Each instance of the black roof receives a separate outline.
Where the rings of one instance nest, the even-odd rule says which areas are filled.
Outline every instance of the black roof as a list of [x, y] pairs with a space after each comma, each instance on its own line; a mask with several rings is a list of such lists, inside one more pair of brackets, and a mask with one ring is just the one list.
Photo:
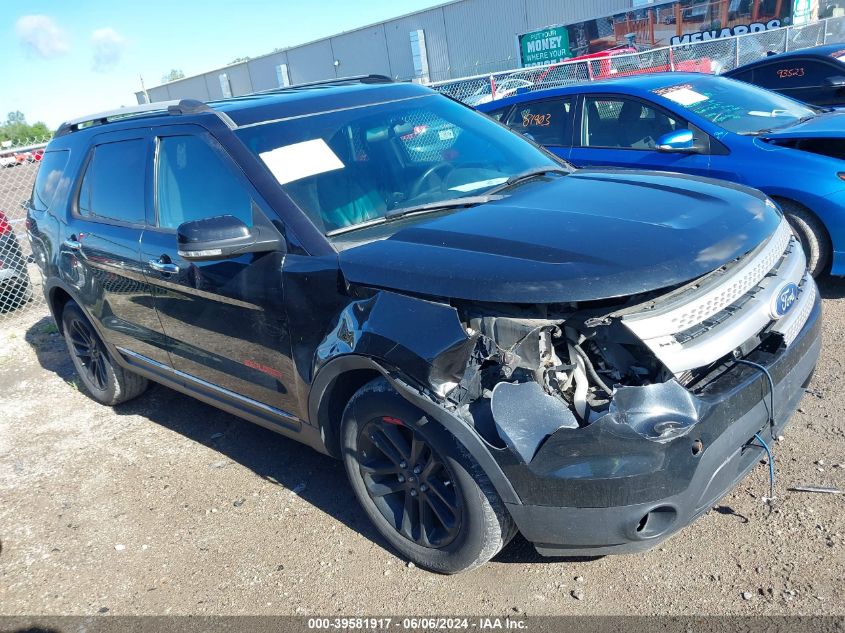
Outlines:
[[228, 116], [238, 127], [262, 122], [307, 115], [399, 99], [434, 94], [431, 89], [411, 83], [372, 84], [357, 83], [359, 84], [325, 85], [288, 89], [239, 97], [207, 103], [211, 108]]
[[108, 125], [110, 130], [135, 126], [141, 118], [144, 125], [173, 123], [172, 116], [205, 115], [215, 113], [229, 128], [235, 128], [270, 121], [305, 116], [330, 111], [434, 94], [431, 89], [412, 83], [393, 83], [389, 78], [378, 76], [364, 76], [298, 85], [264, 92], [205, 103], [190, 99], [178, 101], [154, 103], [84, 116], [63, 123], [56, 132], [55, 138], [90, 130], [103, 131], [103, 126]]

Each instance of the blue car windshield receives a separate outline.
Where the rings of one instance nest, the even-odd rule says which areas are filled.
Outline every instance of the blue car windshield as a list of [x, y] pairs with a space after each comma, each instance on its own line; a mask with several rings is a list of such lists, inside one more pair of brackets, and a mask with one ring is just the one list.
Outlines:
[[717, 77], [703, 76], [686, 82], [655, 89], [651, 91], [729, 131], [741, 134], [757, 134], [777, 128], [783, 128], [813, 117], [817, 111], [773, 92], [743, 82]]
[[476, 197], [507, 182], [509, 177], [541, 168], [561, 169], [562, 165], [540, 148], [488, 118], [439, 95], [424, 95], [416, 97], [270, 122], [239, 129], [237, 134], [250, 150], [260, 157], [283, 189], [324, 233], [330, 234], [401, 214], [402, 209], [430, 205], [434, 208], [463, 197]]

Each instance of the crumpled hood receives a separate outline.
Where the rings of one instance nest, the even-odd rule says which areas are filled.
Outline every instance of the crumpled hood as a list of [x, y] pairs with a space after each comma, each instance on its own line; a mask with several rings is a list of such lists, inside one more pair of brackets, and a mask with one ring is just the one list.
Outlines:
[[439, 297], [508, 303], [548, 303], [602, 299], [650, 291], [693, 280], [752, 250], [773, 232], [780, 220], [780, 214], [765, 202], [763, 194], [745, 187], [692, 176], [624, 170], [580, 170], [549, 182], [533, 181], [514, 189], [507, 198], [475, 207], [411, 221], [388, 238], [355, 246], [339, 253], [340, 267], [348, 282]]
[[845, 110], [840, 109], [821, 114], [805, 122], [779, 130], [764, 133], [762, 137], [768, 139], [818, 138], [845, 138]]

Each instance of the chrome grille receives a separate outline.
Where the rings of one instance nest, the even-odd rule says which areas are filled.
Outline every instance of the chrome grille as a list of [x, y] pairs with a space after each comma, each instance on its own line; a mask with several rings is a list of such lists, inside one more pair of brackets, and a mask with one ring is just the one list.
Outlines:
[[806, 293], [816, 291], [812, 279], [806, 280], [806, 263], [804, 253], [784, 219], [764, 246], [727, 270], [724, 275], [705, 281], [701, 287], [658, 303], [648, 310], [623, 316], [623, 323], [648, 346], [670, 371], [676, 374], [708, 365], [729, 353], [774, 323], [769, 309], [772, 298], [782, 285], [789, 282], [800, 284], [799, 302], [780, 324], [784, 327], [797, 328], [790, 341], [786, 332], [782, 333], [787, 343], [791, 342], [806, 322], [815, 299]]
[[671, 319], [672, 324], [676, 327], [676, 331], [681, 331], [704, 321], [733, 303], [756, 285], [774, 266], [782, 256], [791, 238], [791, 232], [786, 223], [782, 222], [771, 239], [765, 250], [756, 256], [751, 264], [744, 267], [742, 272], [733, 277], [722, 287], [717, 288], [711, 293], [688, 306]]

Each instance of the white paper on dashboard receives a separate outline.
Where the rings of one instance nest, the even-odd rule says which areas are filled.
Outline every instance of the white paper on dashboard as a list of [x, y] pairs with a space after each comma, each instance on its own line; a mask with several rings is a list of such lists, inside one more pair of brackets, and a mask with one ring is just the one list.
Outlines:
[[689, 106], [710, 99], [706, 96], [688, 88], [681, 88], [661, 94], [666, 98], [671, 100], [683, 106]]
[[260, 156], [281, 185], [311, 176], [339, 169], [344, 169], [344, 165], [323, 139], [319, 138], [277, 148], [267, 152], [260, 152]]
[[507, 177], [503, 177], [499, 178], [495, 178], [486, 180], [472, 182], [452, 187], [448, 190], [452, 191], [467, 192], [479, 189], [483, 187], [489, 187], [501, 184], [507, 181]]

